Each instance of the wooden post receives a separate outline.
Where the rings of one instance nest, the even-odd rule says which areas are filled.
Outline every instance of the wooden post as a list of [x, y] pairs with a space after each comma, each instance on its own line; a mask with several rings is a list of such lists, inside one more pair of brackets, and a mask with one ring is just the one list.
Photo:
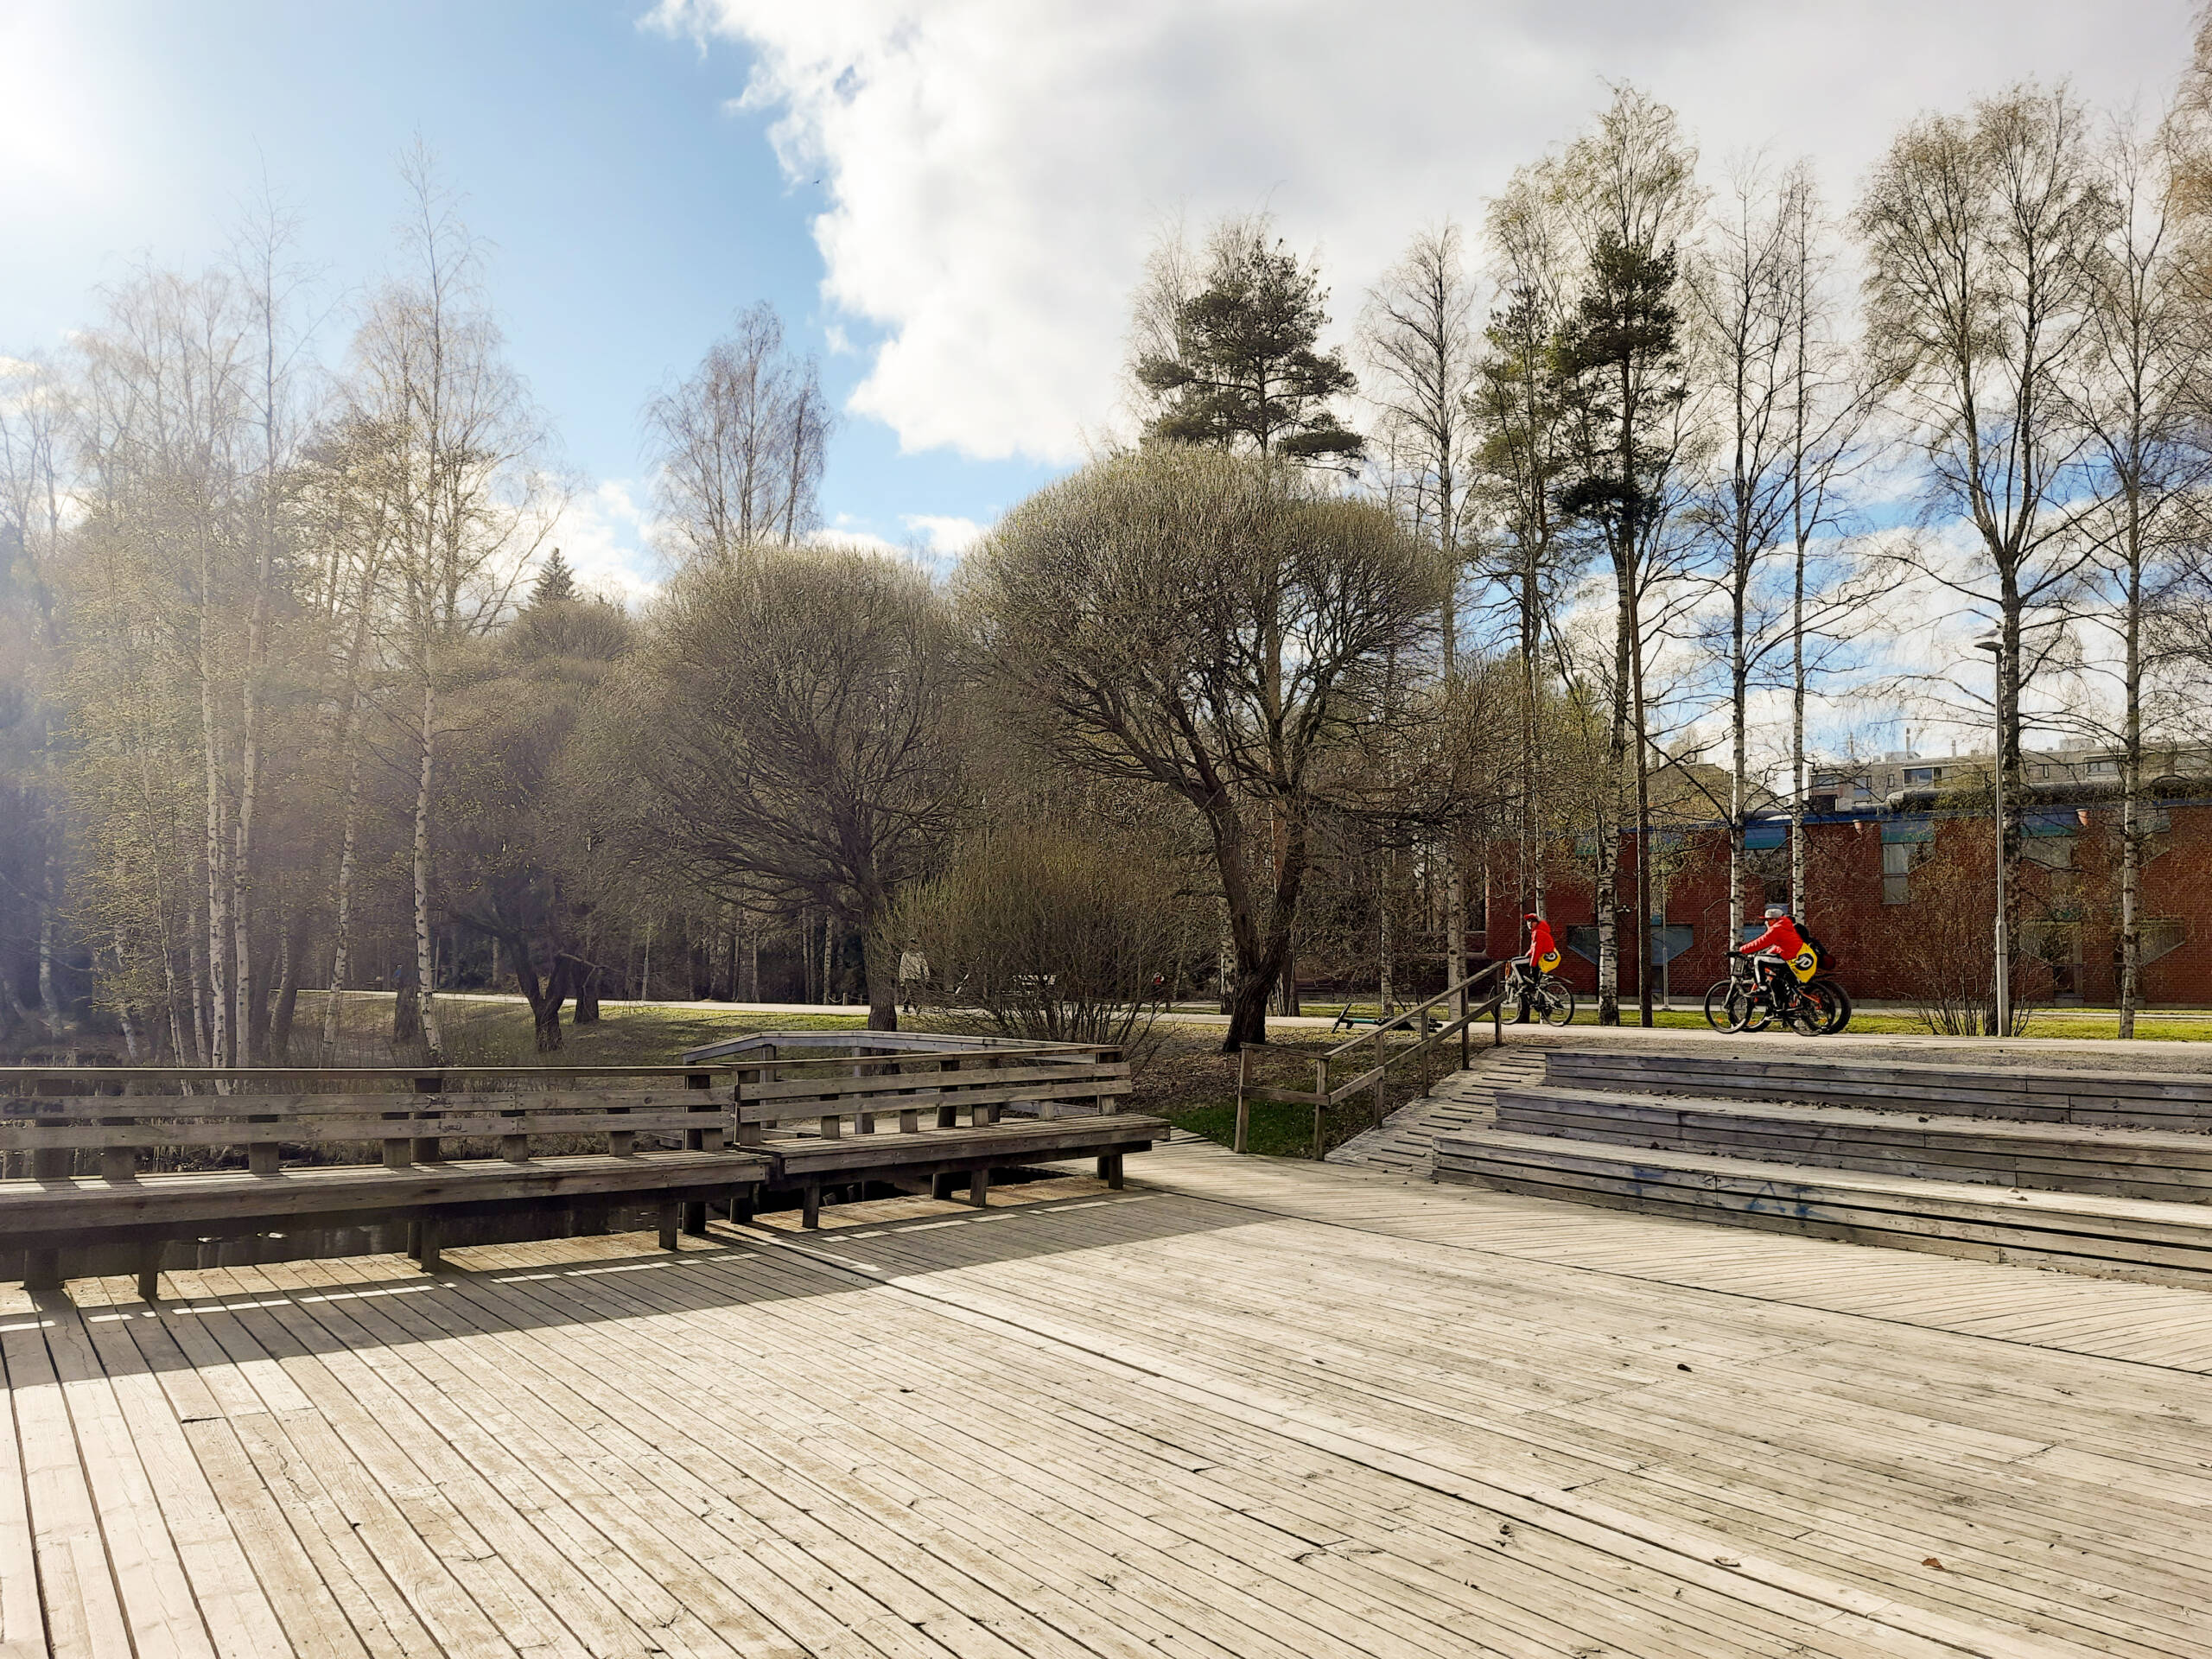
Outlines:
[[753, 1221], [756, 1200], [757, 1186], [748, 1184], [732, 1199], [730, 1218], [733, 1224], [749, 1225]]
[[1493, 1047], [1503, 1047], [1502, 1022], [1503, 994], [1501, 986], [1499, 993], [1493, 997], [1491, 1009], [1493, 1022]]
[[683, 1218], [681, 1212], [684, 1207], [675, 1201], [664, 1199], [657, 1206], [657, 1220], [659, 1248], [669, 1252], [680, 1249], [679, 1230]]
[[441, 1265], [439, 1222], [435, 1217], [427, 1217], [416, 1224], [418, 1228], [416, 1255], [422, 1268], [426, 1272], [437, 1272]]
[[991, 1180], [991, 1172], [987, 1166], [973, 1171], [969, 1178], [969, 1202], [972, 1206], [979, 1208], [986, 1207]]
[[[411, 1162], [439, 1161], [442, 1152], [441, 1139], [435, 1135], [413, 1137]], [[443, 1076], [426, 1075], [414, 1078], [415, 1090], [417, 1095], [441, 1096], [444, 1091]], [[414, 1116], [423, 1116], [419, 1111]]]
[[1237, 1088], [1233, 1149], [1237, 1154], [1248, 1153], [1249, 1106], [1247, 1093], [1249, 1058], [1249, 1045], [1239, 1044], [1237, 1069]]
[[[136, 1176], [137, 1149], [129, 1146], [111, 1146], [101, 1148], [101, 1173], [104, 1179], [111, 1182], [132, 1180]], [[130, 1127], [132, 1120], [119, 1118], [100, 1119], [102, 1125]]]
[[955, 1173], [941, 1172], [931, 1176], [931, 1199], [938, 1201], [949, 1201], [957, 1178]]
[[1324, 1123], [1325, 1109], [1328, 1103], [1328, 1068], [1325, 1058], [1315, 1060], [1315, 1080], [1313, 1098], [1313, 1156], [1317, 1161], [1324, 1156]]
[[802, 1188], [802, 1227], [810, 1230], [819, 1229], [819, 1215], [822, 1188], [819, 1183], [810, 1182]]
[[1463, 980], [1457, 988], [1457, 1014], [1460, 1056], [1459, 1069], [1463, 1071], [1469, 1069], [1471, 1062], [1471, 1047], [1468, 1027], [1470, 1008], [1467, 982]]
[[1097, 1175], [1111, 1190], [1121, 1190], [1124, 1185], [1123, 1166], [1123, 1154], [1118, 1153], [1101, 1154], [1097, 1160]]
[[703, 1200], [685, 1201], [682, 1205], [682, 1231], [694, 1236], [708, 1236], [708, 1203]]
[[1384, 1051], [1384, 1037], [1379, 1025], [1375, 1038], [1375, 1065], [1376, 1075], [1372, 1089], [1371, 1100], [1371, 1116], [1373, 1123], [1379, 1127], [1383, 1122], [1387, 1064]]
[[158, 1300], [161, 1267], [164, 1245], [158, 1240], [140, 1243], [137, 1253], [137, 1288], [141, 1300], [150, 1304]]

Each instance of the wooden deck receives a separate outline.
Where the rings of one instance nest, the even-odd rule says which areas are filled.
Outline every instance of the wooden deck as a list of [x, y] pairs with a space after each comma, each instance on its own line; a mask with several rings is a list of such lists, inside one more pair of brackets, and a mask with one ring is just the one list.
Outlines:
[[1745, 1233], [1179, 1145], [1155, 1150], [1115, 1194], [1086, 1178], [998, 1190], [988, 1211], [918, 1198], [842, 1207], [802, 1237], [793, 1215], [659, 1255], [645, 1235], [456, 1249], [435, 1279], [393, 1256], [175, 1274], [158, 1309], [137, 1302], [127, 1280], [73, 1281], [66, 1296], [0, 1291], [0, 1346], [12, 1420], [1, 1440], [0, 1652], [77, 1654], [1015, 1656], [1854, 1656], [2204, 1655], [2212, 1636], [2212, 1295]]

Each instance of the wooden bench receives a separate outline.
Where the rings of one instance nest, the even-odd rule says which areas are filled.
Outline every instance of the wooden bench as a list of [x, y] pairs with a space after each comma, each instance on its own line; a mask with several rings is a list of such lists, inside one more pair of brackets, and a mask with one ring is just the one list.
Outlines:
[[[63, 1255], [118, 1244], [134, 1246], [140, 1294], [154, 1298], [164, 1246], [173, 1241], [404, 1221], [411, 1250], [428, 1269], [438, 1266], [442, 1218], [522, 1211], [604, 1212], [613, 1203], [653, 1205], [664, 1248], [677, 1248], [678, 1230], [704, 1231], [707, 1202], [743, 1203], [771, 1171], [767, 1158], [728, 1148], [734, 1124], [712, 1068], [514, 1068], [424, 1070], [0, 1070], [0, 1143], [10, 1171], [0, 1182], [0, 1252], [22, 1251], [22, 1277], [35, 1288], [54, 1286], [63, 1276]], [[244, 1154], [245, 1167], [149, 1168], [193, 1151]], [[585, 1136], [606, 1148], [539, 1156], [532, 1140]], [[333, 1148], [377, 1146], [377, 1163], [322, 1161]], [[496, 1144], [496, 1156], [448, 1157], [456, 1140]], [[639, 1137], [672, 1143], [664, 1149], [641, 1149]]]
[[817, 1227], [822, 1191], [838, 1185], [928, 1181], [932, 1195], [943, 1198], [964, 1180], [971, 1204], [985, 1204], [994, 1169], [1095, 1157], [1099, 1177], [1118, 1188], [1127, 1153], [1146, 1150], [1168, 1132], [1163, 1121], [1118, 1109], [1130, 1086], [1128, 1064], [1112, 1048], [1077, 1045], [925, 1046], [914, 1039], [893, 1048], [876, 1033], [835, 1033], [839, 1046], [880, 1051], [789, 1058], [780, 1048], [831, 1046], [817, 1040], [796, 1045], [792, 1033], [767, 1033], [722, 1052], [734, 1060], [734, 1116], [740, 1147], [771, 1160], [764, 1190], [800, 1193], [803, 1225]]
[[1567, 1088], [1740, 1098], [2107, 1128], [2212, 1131], [2212, 1075], [2139, 1074], [2005, 1066], [1972, 1067], [1836, 1060], [1732, 1059], [1708, 1053], [1562, 1047], [1546, 1054], [1547, 1083]]

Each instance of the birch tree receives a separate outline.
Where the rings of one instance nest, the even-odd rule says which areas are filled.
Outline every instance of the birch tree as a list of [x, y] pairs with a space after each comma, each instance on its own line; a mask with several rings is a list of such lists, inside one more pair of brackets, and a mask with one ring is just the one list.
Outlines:
[[[1866, 246], [1866, 340], [1873, 373], [1923, 471], [1929, 520], [1958, 526], [1968, 541], [1964, 559], [1952, 558], [1942, 537], [1926, 537], [1905, 554], [1906, 571], [1993, 618], [2001, 649], [1996, 668], [1997, 768], [2008, 804], [2023, 799], [2023, 696], [2063, 648], [2063, 623], [2093, 552], [2082, 484], [2093, 436], [2070, 391], [2095, 340], [2099, 257], [2116, 212], [2107, 182], [2095, 164], [2089, 113], [2070, 92], [2022, 84], [1959, 115], [1931, 114], [1910, 123], [1875, 168], [1854, 219]], [[2008, 868], [2018, 861], [2010, 825], [1999, 826]]]
[[2177, 124], [2156, 135], [2116, 126], [2100, 156], [2104, 188], [2117, 212], [2092, 268], [2087, 346], [2076, 402], [2096, 485], [2096, 502], [2086, 527], [2101, 566], [2101, 608], [2120, 639], [2118, 744], [2121, 773], [2119, 1035], [2133, 1038], [2142, 997], [2142, 876], [2147, 840], [2146, 698], [2158, 640], [2151, 632], [2161, 608], [2172, 617], [2174, 597], [2198, 589], [2202, 575], [2191, 556], [2203, 533], [2202, 493], [2212, 473], [2204, 391], [2212, 348], [2201, 296], [2193, 286], [2190, 226], [2177, 208], [2175, 153], [2189, 130]]
[[357, 416], [390, 444], [397, 524], [392, 570], [410, 712], [398, 717], [410, 734], [415, 784], [410, 852], [414, 989], [419, 1000], [422, 1034], [433, 1059], [445, 1048], [435, 998], [434, 828], [438, 798], [441, 696], [454, 655], [505, 614], [524, 571], [549, 532], [559, 503], [541, 460], [544, 440], [522, 383], [505, 359], [502, 338], [482, 289], [482, 253], [422, 151], [402, 165], [410, 205], [403, 238], [408, 269], [373, 299], [354, 343], [353, 396]]
[[[1370, 371], [1368, 397], [1382, 411], [1387, 448], [1395, 457], [1415, 534], [1433, 548], [1446, 586], [1440, 614], [1443, 672], [1448, 680], [1459, 672], [1457, 627], [1463, 522], [1468, 511], [1472, 423], [1468, 402], [1479, 340], [1474, 295], [1465, 269], [1461, 232], [1450, 219], [1416, 235], [1399, 261], [1369, 294], [1361, 324], [1361, 339]], [[1465, 893], [1459, 836], [1456, 829], [1447, 834], [1445, 849], [1446, 984], [1456, 984], [1464, 976]]]

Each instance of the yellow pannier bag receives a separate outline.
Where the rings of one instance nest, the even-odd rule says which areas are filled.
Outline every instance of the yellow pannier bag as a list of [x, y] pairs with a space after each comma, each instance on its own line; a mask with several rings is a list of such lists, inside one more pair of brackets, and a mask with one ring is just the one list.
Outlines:
[[1789, 962], [1790, 969], [1802, 982], [1809, 982], [1819, 971], [1819, 960], [1817, 952], [1808, 944]]

